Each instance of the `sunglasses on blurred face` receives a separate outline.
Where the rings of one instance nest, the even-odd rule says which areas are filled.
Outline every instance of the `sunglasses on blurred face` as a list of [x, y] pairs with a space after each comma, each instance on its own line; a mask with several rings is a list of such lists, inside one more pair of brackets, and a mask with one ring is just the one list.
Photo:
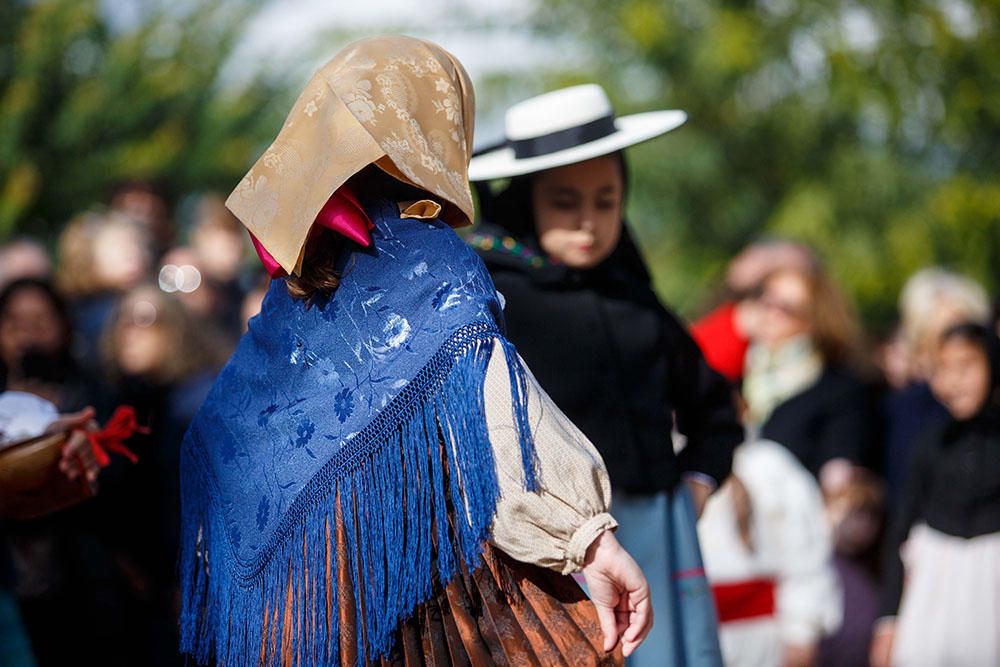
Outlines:
[[806, 308], [802, 305], [788, 302], [764, 295], [757, 299], [758, 304], [767, 309], [778, 312], [788, 317], [796, 319], [804, 319], [806, 312]]

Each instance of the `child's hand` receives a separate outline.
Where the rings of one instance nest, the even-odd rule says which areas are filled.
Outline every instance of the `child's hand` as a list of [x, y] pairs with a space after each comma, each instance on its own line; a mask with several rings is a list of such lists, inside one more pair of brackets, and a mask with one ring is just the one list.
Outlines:
[[784, 646], [782, 667], [813, 667], [817, 664], [818, 648], [814, 642], [813, 644], [801, 644], [795, 645], [789, 644]]
[[589, 546], [583, 572], [591, 598], [597, 609], [598, 617], [605, 638], [604, 651], [611, 651], [621, 639], [624, 655], [628, 656], [638, 647], [648, 634], [652, 626], [653, 618], [649, 588], [642, 572], [630, 555], [622, 548], [610, 531], [605, 531]]
[[695, 479], [685, 479], [685, 483], [690, 493], [695, 512], [696, 518], [700, 518], [707, 502], [714, 490], [711, 486]]
[[890, 667], [892, 651], [895, 633], [896, 620], [888, 620], [880, 623], [875, 632], [872, 641], [869, 658], [872, 667]]

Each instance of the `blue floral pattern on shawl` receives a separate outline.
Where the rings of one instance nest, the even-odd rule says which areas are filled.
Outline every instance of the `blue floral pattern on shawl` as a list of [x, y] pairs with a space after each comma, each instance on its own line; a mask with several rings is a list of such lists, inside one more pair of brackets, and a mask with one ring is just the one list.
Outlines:
[[[494, 341], [507, 353], [529, 488], [535, 483], [523, 395], [523, 372], [511, 347], [502, 337], [502, 313], [493, 284], [481, 261], [448, 226], [436, 220], [400, 219], [396, 203], [383, 200], [367, 208], [374, 225], [371, 248], [352, 246], [337, 259], [342, 282], [331, 298], [310, 304], [290, 297], [283, 280], [274, 281], [257, 316], [221, 374], [188, 433], [183, 449], [182, 628], [182, 648], [202, 663], [247, 664], [258, 661], [265, 632], [277, 633], [276, 643], [289, 642], [305, 664], [324, 664], [337, 656], [336, 602], [331, 614], [317, 572], [332, 580], [328, 535], [339, 503], [352, 557], [352, 573], [365, 640], [357, 655], [375, 657], [391, 648], [395, 626], [431, 594], [433, 582], [448, 582], [462, 561], [473, 568], [492, 521], [498, 490], [483, 408], [482, 385]], [[262, 620], [284, 603], [289, 586], [296, 590], [294, 637], [281, 639], [282, 627], [265, 629]]]

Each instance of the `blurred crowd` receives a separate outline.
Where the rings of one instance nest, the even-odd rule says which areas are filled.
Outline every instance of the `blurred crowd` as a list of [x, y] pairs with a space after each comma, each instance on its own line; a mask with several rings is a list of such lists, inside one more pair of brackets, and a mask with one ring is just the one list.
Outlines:
[[[204, 195], [191, 207], [186, 226], [178, 223], [167, 198], [153, 183], [135, 181], [116, 186], [104, 205], [70, 219], [51, 250], [32, 238], [15, 238], [0, 246], [0, 370], [5, 390], [31, 393], [51, 401], [62, 414], [93, 406], [100, 424], [121, 404], [135, 407], [138, 421], [151, 430], [128, 441], [140, 461], [134, 466], [121, 459], [102, 472], [96, 500], [39, 520], [0, 523], [0, 591], [7, 590], [17, 601], [21, 623], [38, 665], [92, 664], [125, 665], [177, 664], [175, 561], [179, 523], [178, 455], [182, 436], [248, 321], [259, 309], [267, 278], [252, 256], [245, 231], [216, 195]], [[0, 644], [12, 649], [3, 631], [5, 619], [0, 618]], [[0, 664], [22, 664], [2, 651]]]
[[[139, 464], [116, 463], [102, 473], [96, 500], [42, 519], [0, 525], [0, 587], [17, 601], [19, 619], [38, 665], [60, 665], [92, 658], [100, 664], [176, 664], [174, 557], [178, 527], [178, 451], [184, 431], [267, 290], [267, 277], [253, 257], [246, 233], [215, 194], [200, 197], [182, 231], [165, 196], [150, 182], [128, 182], [116, 187], [103, 205], [68, 222], [53, 251], [31, 238], [16, 238], [0, 246], [0, 366], [5, 388], [43, 396], [65, 414], [93, 405], [101, 422], [119, 405], [131, 405], [152, 432], [133, 441]], [[898, 324], [891, 330], [865, 335], [849, 302], [812, 250], [778, 238], [752, 244], [731, 261], [715, 306], [691, 328], [710, 365], [732, 381], [749, 436], [734, 460], [734, 474], [710, 502], [699, 528], [709, 576], [719, 583], [717, 597], [757, 594], [746, 582], [777, 581], [778, 632], [802, 649], [799, 663], [845, 666], [878, 663], [880, 621], [896, 617], [896, 554], [907, 532], [888, 528], [909, 521], [908, 475], [921, 439], [956, 415], [964, 389], [948, 385], [944, 342], [974, 339], [958, 330], [971, 325], [995, 335], [998, 315], [983, 287], [957, 273], [930, 267], [912, 276], [899, 297]], [[726, 613], [722, 613], [723, 643], [741, 644]], [[0, 606], [0, 636], [6, 621]]]
[[[754, 638], [744, 637], [757, 610], [736, 599], [733, 624], [725, 613], [728, 580], [772, 583], [771, 629], [776, 643], [785, 645], [783, 665], [928, 665], [920, 651], [937, 651], [936, 642], [966, 643], [973, 658], [960, 664], [982, 664], [994, 643], [996, 614], [973, 611], [994, 608], [999, 601], [993, 567], [972, 566], [969, 557], [1000, 563], [995, 537], [1000, 526], [1000, 431], [997, 419], [997, 310], [982, 285], [945, 268], [928, 267], [910, 276], [898, 298], [898, 320], [890, 330], [865, 334], [845, 295], [814, 252], [799, 244], [773, 238], [750, 245], [730, 262], [718, 306], [692, 325], [692, 333], [712, 367], [732, 381], [744, 410], [746, 441], [735, 453], [733, 475], [711, 501], [699, 526], [708, 574], [714, 585], [722, 623], [723, 650], [729, 664], [773, 664], [768, 660], [753, 660]], [[936, 545], [915, 551], [912, 537], [929, 526], [935, 540], [958, 546], [944, 556]], [[914, 572], [936, 577], [938, 584], [921, 585]]]

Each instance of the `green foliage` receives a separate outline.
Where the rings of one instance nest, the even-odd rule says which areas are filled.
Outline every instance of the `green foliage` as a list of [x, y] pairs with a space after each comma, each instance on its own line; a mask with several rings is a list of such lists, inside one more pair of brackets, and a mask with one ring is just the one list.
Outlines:
[[230, 189], [280, 123], [288, 93], [283, 86], [259, 77], [236, 89], [222, 85], [219, 75], [256, 4], [243, 1], [204, 3], [187, 11], [175, 7], [147, 8], [134, 25], [124, 29], [111, 25], [98, 0], [0, 0], [0, 240], [16, 231], [51, 237], [71, 215], [101, 199], [115, 182], [132, 178], [155, 179], [174, 195], [206, 188]]
[[590, 79], [602, 82], [617, 101], [620, 113], [663, 107], [684, 108], [691, 115], [687, 127], [630, 152], [634, 174], [633, 217], [653, 263], [658, 285], [668, 299], [687, 312], [697, 311], [709, 296], [708, 286], [718, 283], [726, 259], [747, 242], [766, 233], [801, 239], [815, 246], [872, 321], [890, 317], [901, 282], [913, 271], [932, 262], [949, 265], [997, 289], [1000, 248], [1000, 3], [965, 0], [874, 0], [862, 3], [839, 0], [540, 0], [534, 24], [543, 33], [561, 38], [575, 34], [589, 60], [571, 64], [553, 83]]
[[[802, 239], [816, 246], [871, 320], [890, 317], [898, 290], [909, 273], [931, 262], [949, 265], [997, 289], [1000, 243], [1000, 3], [995, 0], [618, 0], [538, 0], [533, 29], [554, 38], [568, 58], [547, 80], [552, 87], [596, 79], [609, 89], [621, 114], [666, 106], [688, 110], [690, 123], [674, 133], [629, 151], [632, 173], [631, 213], [663, 294], [685, 313], [694, 314], [710, 299], [728, 259], [745, 243], [766, 233]], [[259, 3], [251, 0], [175, 3], [135, 3], [147, 8], [126, 27], [109, 20], [99, 0], [0, 0], [0, 239], [18, 231], [51, 237], [72, 214], [102, 198], [112, 184], [124, 178], [156, 178], [174, 195], [210, 188], [229, 189], [278, 128], [298, 81], [259, 74], [237, 86], [222, 79], [235, 44]], [[518, 81], [497, 74], [477, 82], [482, 111], [489, 113], [493, 98], [507, 100]]]

